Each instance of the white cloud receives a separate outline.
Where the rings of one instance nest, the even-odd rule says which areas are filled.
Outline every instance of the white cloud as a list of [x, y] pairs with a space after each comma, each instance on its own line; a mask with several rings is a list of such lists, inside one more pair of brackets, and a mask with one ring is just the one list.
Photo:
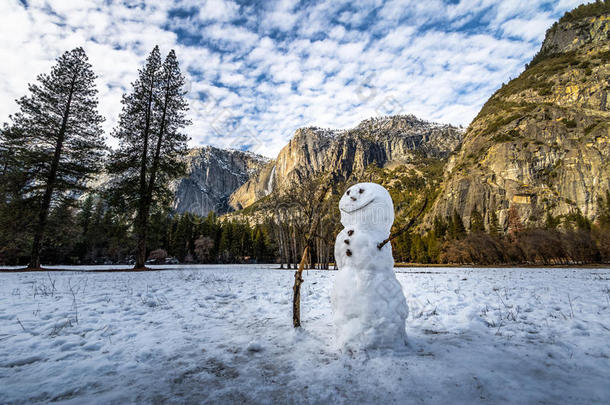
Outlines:
[[0, 121], [4, 121], [17, 107], [13, 100], [27, 92], [27, 82], [33, 82], [37, 74], [48, 71], [57, 56], [76, 45], [84, 47], [97, 74], [101, 113], [108, 119], [104, 126], [108, 134], [116, 122], [121, 106], [121, 94], [128, 90], [146, 56], [155, 44], [159, 44], [163, 53], [175, 48], [183, 70], [190, 81], [188, 94], [193, 125], [188, 129], [192, 145], [207, 144], [229, 147], [248, 145], [254, 151], [273, 157], [299, 127], [309, 125], [337, 128], [349, 127], [375, 114], [412, 113], [426, 119], [467, 125], [494, 90], [511, 77], [516, 77], [539, 47], [545, 31], [563, 12], [577, 5], [578, 0], [512, 2], [496, 0], [464, 0], [451, 4], [436, 0], [425, 1], [409, 0], [370, 1], [324, 0], [308, 5], [282, 0], [240, 6], [232, 1], [167, 0], [98, 2], [93, 0], [69, 1], [28, 0], [26, 9], [19, 0], [2, 0], [0, 6], [0, 92], [4, 96], [0, 104]]
[[267, 24], [270, 28], [274, 28], [286, 31], [290, 30], [294, 27], [298, 17], [293, 11], [294, 3], [292, 0], [278, 0], [280, 1], [267, 3], [270, 7], [265, 14], [264, 18], [265, 18]]
[[541, 18], [537, 20], [526, 20], [522, 18], [515, 18], [507, 21], [501, 25], [502, 31], [509, 36], [520, 37], [528, 41], [532, 41], [533, 40], [541, 42], [544, 38], [546, 30], [552, 25], [555, 20], [551, 18]]
[[[205, 0], [199, 10], [198, 16], [200, 19], [205, 21], [210, 20], [219, 21], [229, 21], [237, 16], [238, 9], [239, 9], [238, 5], [231, 1], [219, 0]], [[198, 2], [193, 4], [193, 6], [197, 6]]]

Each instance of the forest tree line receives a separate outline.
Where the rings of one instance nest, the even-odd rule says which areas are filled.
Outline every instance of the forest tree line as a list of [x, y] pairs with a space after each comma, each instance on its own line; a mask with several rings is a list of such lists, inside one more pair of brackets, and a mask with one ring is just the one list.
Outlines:
[[[213, 212], [204, 218], [190, 213], [173, 214], [168, 208], [151, 214], [147, 239], [147, 264], [163, 264], [173, 259], [180, 263], [264, 263], [275, 261], [275, 250], [268, 224], [250, 226], [246, 223], [233, 221], [221, 222]], [[134, 233], [133, 216], [126, 215], [98, 196], [90, 195], [79, 202], [78, 207], [63, 204], [52, 210], [49, 217], [48, 231], [45, 235], [41, 257], [44, 264], [135, 264], [135, 254], [137, 250], [137, 240]], [[25, 230], [18, 239], [8, 238], [3, 234], [1, 259], [5, 265], [25, 265], [29, 259], [28, 239], [32, 237]]]
[[610, 263], [610, 194], [599, 200], [599, 218], [594, 224], [577, 210], [569, 214], [555, 217], [548, 212], [543, 226], [524, 226], [515, 208], [509, 209], [508, 228], [507, 233], [495, 222], [492, 215], [492, 225], [486, 230], [481, 213], [474, 211], [471, 216], [468, 232], [461, 217], [455, 211], [451, 218], [436, 218], [432, 229], [423, 234], [411, 233], [399, 237], [394, 246], [394, 255], [397, 261], [420, 263], [492, 265], [532, 264], [537, 265], [558, 265], [602, 263]]

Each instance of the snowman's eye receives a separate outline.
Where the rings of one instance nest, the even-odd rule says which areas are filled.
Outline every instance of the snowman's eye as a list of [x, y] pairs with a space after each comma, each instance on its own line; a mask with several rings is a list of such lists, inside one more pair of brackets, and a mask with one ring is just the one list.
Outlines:
[[362, 194], [364, 190], [363, 189], [359, 189], [359, 193]]
[[350, 191], [349, 189], [346, 193], [349, 197], [350, 194]]

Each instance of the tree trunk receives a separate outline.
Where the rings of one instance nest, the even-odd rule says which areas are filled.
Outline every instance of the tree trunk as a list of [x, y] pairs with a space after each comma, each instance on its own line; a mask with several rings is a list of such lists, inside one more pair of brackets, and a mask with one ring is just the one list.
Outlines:
[[297, 244], [294, 226], [292, 226], [291, 229], [290, 233], [291, 241], [291, 246], [293, 262], [293, 268], [297, 270], [297, 256], [298, 258], [297, 251], [297, 247], [296, 242]]
[[278, 237], [279, 243], [280, 263], [282, 270], [284, 267], [284, 263], [286, 260], [283, 237], [282, 236], [281, 225], [278, 219], [277, 230]]
[[286, 263], [286, 267], [287, 269], [291, 269], [292, 268], [291, 261], [291, 255], [290, 244], [287, 226], [283, 225], [281, 226], [283, 238], [284, 255]]
[[30, 261], [28, 269], [41, 269], [40, 256], [41, 243], [46, 225], [51, 201], [62, 151], [65, 135], [75, 83], [78, 75], [78, 71], [76, 71], [71, 81], [70, 90], [60, 129], [58, 135], [53, 158], [43, 198], [40, 206], [37, 225], [35, 229]]
[[168, 77], [166, 78], [167, 82], [166, 91], [163, 108], [161, 120], [159, 124], [159, 133], [156, 146], [152, 164], [147, 192], [147, 203], [150, 208], [152, 200], [152, 196], [157, 172], [160, 159], [160, 155], [162, 143], [166, 125], [166, 117], [167, 109], [169, 98], [169, 82], [170, 78]]
[[154, 83], [154, 79], [151, 79], [148, 102], [147, 103], [146, 121], [143, 136], [143, 145], [140, 175], [140, 180], [139, 189], [140, 187], [138, 213], [136, 221], [137, 233], [137, 250], [136, 261], [134, 269], [144, 269], [146, 260], [146, 246], [148, 215], [147, 196], [146, 177], [146, 173], [148, 150], [148, 141], [150, 130], [151, 111]]
[[[142, 232], [139, 236], [138, 241], [138, 258], [140, 259], [140, 263], [136, 262], [135, 268], [145, 268], [146, 254], [146, 242], [148, 221], [152, 202], [152, 196], [158, 167], [160, 158], [160, 152], [164, 133], [167, 107], [168, 99], [166, 90], [166, 94], [157, 142], [153, 159], [152, 165], [149, 176], [149, 182], [141, 201], [143, 201], [143, 207], [140, 228]], [[145, 138], [145, 144], [147, 148], [148, 137]], [[143, 162], [147, 162], [145, 158]], [[145, 174], [143, 178], [145, 179]]]

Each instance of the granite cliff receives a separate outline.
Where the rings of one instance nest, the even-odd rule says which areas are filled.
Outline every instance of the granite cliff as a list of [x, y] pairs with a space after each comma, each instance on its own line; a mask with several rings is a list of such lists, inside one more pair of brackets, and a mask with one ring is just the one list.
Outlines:
[[334, 174], [336, 179], [344, 180], [362, 173], [372, 163], [383, 168], [408, 163], [420, 157], [444, 159], [460, 145], [463, 130], [450, 125], [442, 125], [421, 120], [409, 114], [364, 120], [357, 127], [347, 130], [330, 130], [313, 127], [298, 129], [292, 139], [279, 153], [276, 159], [271, 161], [231, 195], [229, 203], [232, 208], [239, 209], [247, 207], [270, 193], [275, 189], [285, 187], [310, 177], [329, 172]]
[[488, 228], [492, 212], [496, 213], [501, 226], [507, 229], [509, 209], [514, 206], [523, 224], [541, 225], [547, 215], [560, 216], [578, 210], [590, 219], [595, 219], [597, 214], [597, 202], [610, 186], [610, 3], [601, 1], [593, 13], [583, 5], [567, 15], [549, 29], [540, 51], [519, 77], [502, 86], [487, 102], [468, 128], [459, 152], [451, 157], [446, 167], [440, 193], [426, 219], [429, 225], [436, 216], [449, 217], [455, 211], [460, 214], [466, 226], [474, 209], [482, 213]]
[[224, 213], [230, 210], [228, 203], [230, 195], [263, 167], [269, 161], [262, 156], [251, 153], [234, 150], [228, 150], [207, 146], [207, 147], [191, 149], [186, 157], [188, 168], [188, 175], [175, 183], [174, 187], [175, 191], [174, 208], [178, 213], [189, 212], [203, 216], [207, 215], [210, 210], [219, 213]]

